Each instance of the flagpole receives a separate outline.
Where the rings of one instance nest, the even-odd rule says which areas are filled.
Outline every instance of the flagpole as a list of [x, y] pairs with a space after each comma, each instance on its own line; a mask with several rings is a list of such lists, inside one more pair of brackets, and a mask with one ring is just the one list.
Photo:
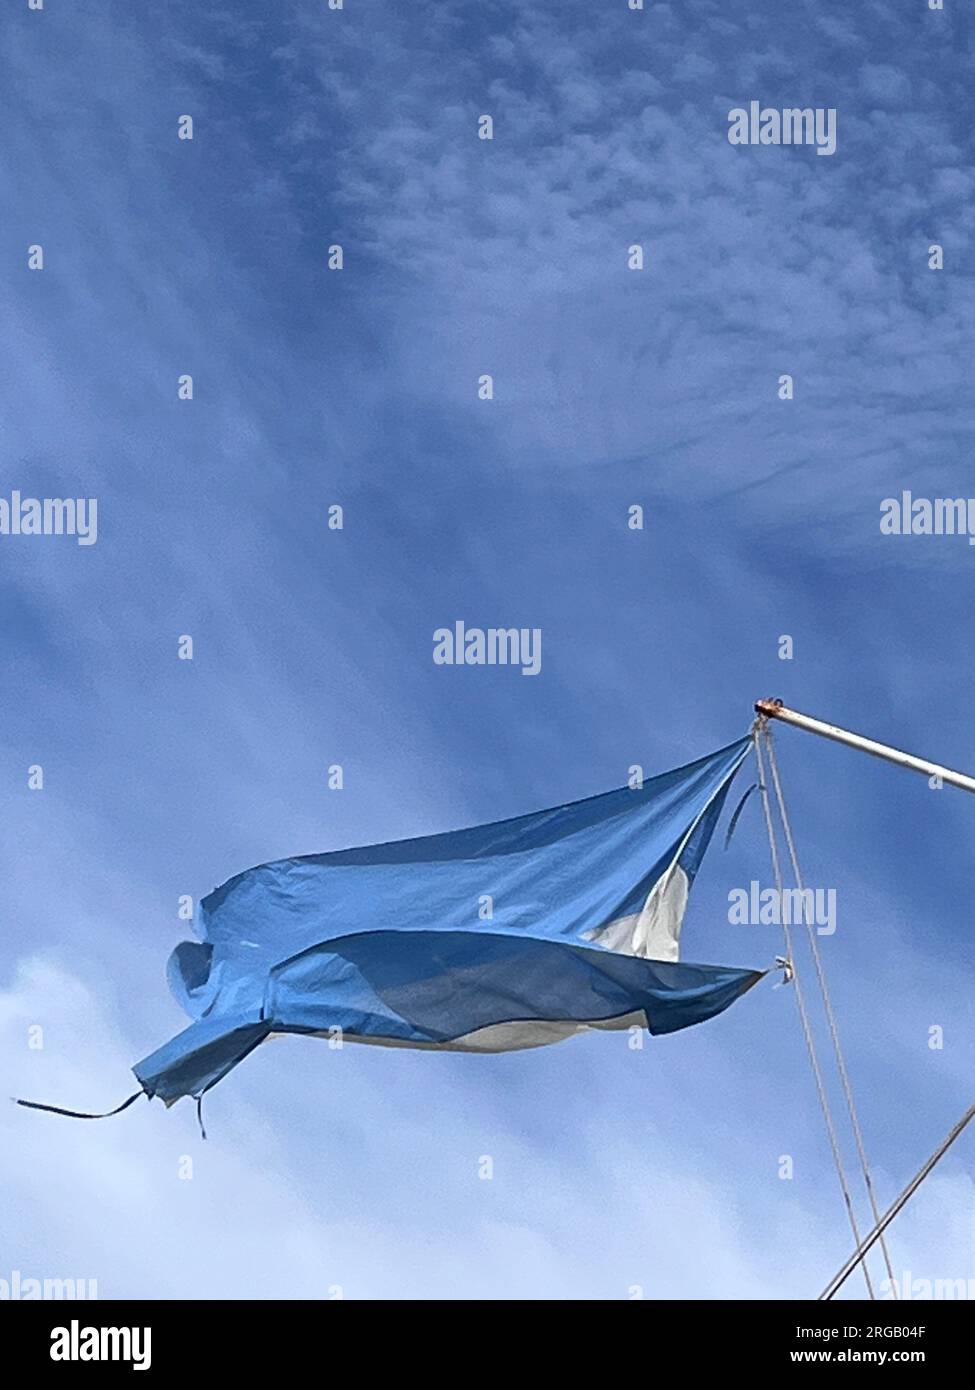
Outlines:
[[819, 1301], [831, 1300], [846, 1279], [863, 1259], [867, 1252], [906, 1203], [945, 1153], [975, 1116], [974, 1104], [953, 1128], [943, 1142], [922, 1167], [855, 1252], [819, 1296]]
[[761, 699], [754, 704], [755, 712], [762, 717], [776, 720], [813, 733], [930, 777], [936, 776], [944, 782], [970, 792], [975, 792], [975, 778], [820, 720], [784, 706], [779, 699]]
[[[975, 793], [975, 778], [786, 707], [779, 699], [763, 699], [755, 702], [754, 709], [760, 720], [774, 719], [856, 749], [929, 777], [938, 777], [940, 781]], [[975, 1117], [975, 1104], [966, 1112], [863, 1241], [819, 1296], [821, 1300], [830, 1300], [853, 1271], [864, 1262], [864, 1257], [962, 1132]]]

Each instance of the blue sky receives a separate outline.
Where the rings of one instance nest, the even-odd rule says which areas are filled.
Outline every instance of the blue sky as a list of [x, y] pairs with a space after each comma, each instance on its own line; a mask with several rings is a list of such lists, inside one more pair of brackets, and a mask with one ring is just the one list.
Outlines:
[[[955, 766], [975, 769], [969, 640], [974, 553], [961, 537], [881, 537], [879, 502], [907, 487], [919, 496], [967, 496], [973, 490], [971, 36], [961, 5], [800, 3], [489, 3], [287, 0], [156, 7], [53, 1], [5, 13], [3, 301], [3, 494], [98, 497], [99, 541], [0, 536], [6, 655], [0, 792], [4, 825], [0, 1064], [9, 1092], [99, 1109], [131, 1090], [128, 1067], [183, 1025], [164, 983], [164, 959], [185, 933], [176, 904], [258, 861], [450, 828], [580, 797], [700, 756], [746, 731], [754, 698], [768, 694]], [[814, 1295], [847, 1254], [849, 1239], [790, 993], [766, 982], [724, 1017], [633, 1052], [614, 1034], [491, 1059], [280, 1040], [261, 1049], [208, 1097], [209, 1142], [201, 1144], [191, 1106], [140, 1105], [116, 1120], [86, 1126], [9, 1108], [1, 1116], [0, 1272], [96, 1278], [101, 1296], [406, 1297], [770, 1297]], [[964, 796], [787, 730], [778, 747], [808, 880], [838, 890], [838, 932], [822, 942], [881, 1200], [890, 1200], [971, 1100], [971, 807]], [[694, 888], [683, 939], [686, 959], [764, 967], [782, 949], [774, 929], [728, 925], [728, 890], [767, 877], [767, 849], [753, 800], [727, 854], [716, 841]], [[971, 1145], [959, 1145], [891, 1233], [896, 1273], [975, 1278]], [[543, 629], [542, 674], [432, 664], [432, 631], [455, 621]], [[838, 150], [730, 146], [726, 113], [750, 102], [837, 108]], [[194, 375], [194, 401], [176, 400], [180, 374]], [[475, 138], [480, 114], [494, 115], [494, 141]], [[647, 511], [643, 533], [625, 526], [632, 503]], [[945, 246], [945, 270], [928, 270], [930, 243]], [[27, 246], [40, 243], [46, 268], [27, 271]], [[633, 242], [647, 252], [642, 273], [625, 267]], [[181, 633], [194, 636], [194, 661], [176, 660]], [[780, 374], [795, 376], [795, 400], [777, 399]], [[344, 245], [344, 271], [325, 268], [333, 242]], [[495, 400], [477, 399], [480, 374], [494, 375]], [[326, 529], [331, 504], [345, 507], [344, 531]], [[346, 769], [341, 793], [326, 788], [332, 762]], [[193, 142], [176, 139], [180, 115], [194, 116]], [[45, 789], [27, 790], [27, 767], [40, 763]]]

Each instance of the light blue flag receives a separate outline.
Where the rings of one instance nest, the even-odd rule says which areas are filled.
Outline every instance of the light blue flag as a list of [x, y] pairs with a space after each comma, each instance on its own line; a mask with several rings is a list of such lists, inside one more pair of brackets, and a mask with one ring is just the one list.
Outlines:
[[200, 902], [195, 926], [202, 941], [180, 943], [169, 960], [170, 986], [195, 1023], [133, 1069], [145, 1091], [169, 1104], [184, 1095], [200, 1096], [272, 1033], [314, 1034], [389, 1045], [496, 1052], [554, 1042], [586, 1028], [645, 1027], [655, 1034], [671, 1032], [713, 1017], [750, 988], [764, 972], [679, 962], [679, 939], [687, 895], [715, 827], [731, 781], [750, 748], [745, 738], [705, 758], [642, 784], [516, 818], [443, 834], [266, 863], [237, 875]]

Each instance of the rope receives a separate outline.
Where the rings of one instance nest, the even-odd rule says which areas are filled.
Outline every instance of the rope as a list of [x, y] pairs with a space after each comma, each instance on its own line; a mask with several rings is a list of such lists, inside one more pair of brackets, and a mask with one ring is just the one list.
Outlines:
[[[838, 1070], [855, 1140], [857, 1151], [875, 1225], [880, 1222], [880, 1213], [851, 1086], [840, 1042], [836, 1020], [814, 928], [808, 912], [800, 866], [782, 791], [771, 730], [765, 728], [764, 734], [772, 780], [796, 885], [800, 893], [803, 922], [806, 928], [829, 1029]], [[888, 1249], [882, 1233], [878, 1233], [884, 1260], [894, 1298], [898, 1297], [896, 1281]]]
[[88, 1119], [108, 1118], [122, 1112], [147, 1092], [140, 1089], [117, 1107], [109, 1112], [98, 1113], [80, 1112], [56, 1106], [16, 1098], [14, 1102], [23, 1107], [73, 1118]]
[[[835, 1128], [823, 1079], [797, 970], [789, 925], [783, 920], [782, 924], [787, 956], [792, 966], [793, 981], [803, 1034], [825, 1123], [827, 1134], [858, 1256], [862, 1257], [863, 1249]], [[770, 802], [761, 747], [760, 729], [756, 727], [754, 737], [760, 787], [773, 871], [779, 902], [782, 903], [782, 879], [777, 842], [771, 814]], [[861, 1265], [871, 1300], [876, 1298], [866, 1262]]]
[[974, 1104], [955, 1126], [936, 1151], [927, 1161], [884, 1215], [856, 1253], [848, 1260], [819, 1297], [819, 1301], [830, 1300], [876, 1240], [882, 1239], [882, 1233], [910, 1198], [947, 1150], [968, 1124], [975, 1116]]
[[752, 793], [760, 788], [758, 783], [754, 783], [745, 791], [729, 821], [724, 843], [724, 850], [728, 849], [743, 810]]

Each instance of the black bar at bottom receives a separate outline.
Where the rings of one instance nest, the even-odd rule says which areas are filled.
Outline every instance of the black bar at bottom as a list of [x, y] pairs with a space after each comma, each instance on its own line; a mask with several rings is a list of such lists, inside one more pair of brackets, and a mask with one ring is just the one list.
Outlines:
[[271, 1372], [278, 1382], [312, 1375], [323, 1382], [351, 1377], [374, 1384], [378, 1377], [464, 1379], [472, 1372], [480, 1382], [496, 1367], [498, 1374], [551, 1378], [562, 1363], [578, 1372], [580, 1356], [596, 1355], [604, 1375], [642, 1375], [675, 1361], [694, 1372], [745, 1373], [753, 1369], [787, 1372], [796, 1367], [875, 1366], [950, 1370], [966, 1353], [971, 1337], [970, 1303], [965, 1300], [919, 1301], [756, 1302], [592, 1301], [583, 1315], [576, 1304], [541, 1299], [531, 1302], [331, 1301], [194, 1301], [0, 1302], [0, 1339], [22, 1385], [38, 1370], [66, 1381], [87, 1369], [194, 1382], [204, 1377], [241, 1375], [249, 1381]]

